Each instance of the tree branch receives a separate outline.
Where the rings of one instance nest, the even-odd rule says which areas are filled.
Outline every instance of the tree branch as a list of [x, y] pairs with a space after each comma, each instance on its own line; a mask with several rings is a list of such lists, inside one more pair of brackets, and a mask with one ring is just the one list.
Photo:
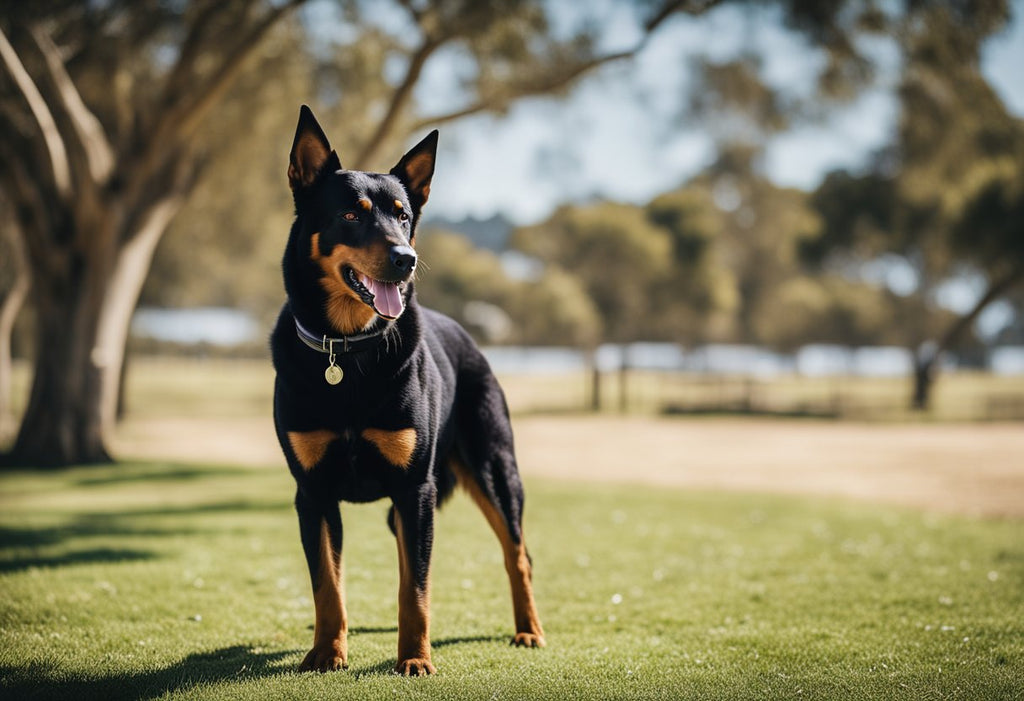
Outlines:
[[413, 88], [418, 81], [427, 60], [446, 40], [442, 38], [434, 38], [427, 35], [417, 50], [412, 54], [403, 79], [393, 93], [387, 111], [375, 130], [356, 157], [352, 167], [356, 169], [365, 169], [393, 128], [401, 111], [411, 99]]
[[636, 53], [636, 49], [600, 56], [578, 65], [561, 75], [544, 82], [522, 87], [502, 95], [485, 97], [461, 109], [422, 118], [412, 124], [411, 131], [419, 131], [429, 126], [434, 126], [453, 121], [482, 112], [494, 112], [502, 110], [514, 101], [527, 97], [552, 93], [571, 84], [587, 73], [603, 65], [632, 58]]
[[97, 322], [96, 343], [93, 354], [105, 361], [101, 380], [100, 399], [100, 421], [105, 430], [111, 430], [115, 424], [121, 373], [131, 316], [151, 265], [153, 255], [160, 239], [185, 201], [185, 193], [173, 191], [148, 206], [138, 227], [138, 233], [125, 245], [118, 250], [116, 263], [113, 267]]
[[52, 114], [37, 87], [1, 28], [0, 29], [0, 56], [25, 99], [41, 131], [49, 155], [57, 193], [62, 200], [68, 201], [71, 197], [71, 182], [69, 161], [64, 142]]
[[179, 138], [191, 135], [199, 125], [213, 106], [228, 89], [241, 71], [247, 61], [255, 52], [264, 36], [285, 14], [303, 4], [307, 0], [292, 0], [268, 12], [246, 35], [236, 42], [234, 49], [224, 58], [220, 65], [201, 86], [193, 91], [195, 97], [177, 110], [170, 110], [181, 118], [173, 120], [171, 124], [177, 124], [176, 133]]
[[[186, 137], [200, 124], [208, 111], [230, 86], [267, 31], [286, 13], [304, 3], [307, 0], [291, 0], [286, 3], [269, 11], [250, 31], [236, 41], [232, 50], [222, 60], [206, 81], [197, 87], [192, 86], [187, 93], [191, 100], [184, 95], [165, 94], [165, 103], [158, 105], [160, 116], [143, 141], [146, 145], [147, 151], [144, 160], [144, 171], [151, 170], [167, 148], [177, 148], [179, 139]], [[204, 13], [201, 17], [209, 21], [210, 15]], [[193, 34], [201, 31], [200, 27], [194, 27]]]
[[258, 48], [263, 37], [285, 14], [303, 4], [307, 0], [291, 0], [272, 9], [249, 31], [235, 42], [234, 47], [223, 59], [205, 82], [189, 91], [190, 99], [181, 96], [172, 104], [159, 107], [161, 113], [156, 123], [141, 140], [144, 150], [139, 162], [139, 176], [134, 181], [135, 195], [143, 191], [150, 177], [160, 170], [163, 161], [170, 154], [180, 151], [182, 141], [194, 133], [212, 108], [229, 88], [248, 60]]
[[1024, 261], [1013, 266], [1008, 272], [992, 281], [985, 293], [975, 304], [968, 313], [958, 318], [940, 339], [935, 349], [934, 357], [951, 348], [969, 328], [985, 308], [994, 301], [1008, 292], [1017, 284], [1024, 280]]
[[9, 264], [13, 263], [15, 281], [8, 289], [0, 291], [0, 441], [7, 437], [9, 424], [13, 425], [13, 415], [10, 409], [12, 384], [11, 380], [12, 368], [11, 338], [15, 322], [23, 306], [31, 287], [31, 277], [22, 239], [23, 235], [17, 223], [6, 219], [11, 214], [6, 211], [6, 216], [0, 220], [0, 225], [5, 229], [0, 235], [7, 239], [10, 258]]
[[689, 0], [666, 0], [644, 24], [644, 34], [633, 48], [598, 56], [572, 67], [564, 73], [546, 81], [513, 89], [504, 95], [484, 97], [463, 108], [422, 118], [412, 124], [412, 131], [419, 131], [429, 126], [435, 126], [483, 112], [495, 112], [504, 109], [512, 102], [527, 97], [551, 93], [570, 85], [586, 74], [604, 65], [631, 59], [642, 51], [658, 28], [670, 17], [680, 11], [693, 16], [698, 16], [722, 2], [722, 0], [707, 0], [700, 2]]
[[[22, 236], [22, 241], [30, 267], [34, 271], [42, 269], [48, 272], [61, 264], [64, 256], [52, 255], [54, 248], [52, 231], [57, 225], [59, 207], [55, 207], [48, 190], [37, 186], [40, 177], [39, 172], [47, 167], [38, 160], [23, 155], [26, 145], [23, 140], [10, 140], [0, 139], [0, 162], [4, 163], [4, 168], [0, 169], [0, 186], [9, 202]], [[16, 133], [9, 120], [0, 118], [0, 130], [7, 130], [11, 133]], [[15, 145], [21, 145], [21, 149], [15, 150]]]
[[[411, 131], [419, 131], [428, 126], [434, 126], [482, 112], [499, 111], [515, 100], [526, 97], [554, 92], [571, 84], [587, 73], [603, 65], [632, 58], [644, 48], [652, 35], [669, 17], [678, 12], [699, 15], [718, 4], [723, 0], [666, 0], [644, 24], [644, 37], [630, 50], [601, 55], [572, 67], [562, 74], [546, 81], [512, 88], [499, 96], [495, 95], [484, 97], [469, 105], [460, 109], [423, 118], [413, 123]], [[428, 30], [426, 14], [415, 9], [411, 2], [399, 0], [424, 34], [424, 41], [412, 56], [405, 75], [393, 94], [385, 115], [356, 158], [353, 168], [366, 168], [373, 156], [394, 128], [400, 113], [410, 100], [412, 91], [427, 60], [434, 51], [454, 37], [434, 35]]]
[[421, 10], [415, 7], [414, 3], [409, 0], [398, 0], [398, 4], [402, 6], [407, 11], [417, 24], [421, 25], [424, 12]]
[[44, 59], [57, 90], [86, 156], [89, 171], [94, 183], [101, 185], [105, 183], [113, 171], [115, 164], [114, 153], [103, 127], [99, 121], [83, 102], [81, 96], [67, 72], [58, 49], [49, 36], [37, 27], [33, 27], [30, 32]]
[[193, 190], [206, 163], [203, 157], [169, 159], [164, 161], [161, 168], [153, 174], [150, 187], [141, 191], [141, 196], [133, 198], [124, 211], [120, 234], [121, 241], [129, 242], [141, 232], [149, 212], [155, 204], [170, 198], [176, 198], [184, 201]]
[[218, 2], [211, 0], [198, 10], [196, 16], [192, 20], [187, 34], [181, 45], [177, 60], [165, 83], [159, 104], [170, 105], [181, 99], [181, 95], [186, 94], [195, 64], [196, 59], [202, 51], [203, 45], [202, 38], [209, 22], [223, 9]]
[[702, 14], [722, 2], [722, 0], [706, 0], [703, 2], [692, 2], [689, 0], [667, 0], [659, 9], [645, 24], [645, 32], [649, 36], [654, 30], [674, 13], [681, 11], [692, 16], [697, 16]]

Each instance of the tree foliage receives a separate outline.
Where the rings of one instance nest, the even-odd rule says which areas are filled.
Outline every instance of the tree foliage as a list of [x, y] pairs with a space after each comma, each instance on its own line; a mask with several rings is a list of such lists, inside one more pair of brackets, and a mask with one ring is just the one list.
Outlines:
[[270, 324], [276, 317], [281, 298], [280, 265], [281, 253], [294, 215], [290, 191], [283, 183], [285, 162], [295, 126], [296, 108], [313, 92], [312, 72], [315, 64], [304, 50], [305, 34], [297, 21], [279, 27], [264, 43], [258, 71], [246, 72], [228, 92], [217, 114], [196, 138], [195, 147], [204, 165], [189, 198], [160, 241], [139, 304], [165, 307], [221, 306], [239, 308]]
[[671, 239], [667, 232], [651, 224], [642, 209], [614, 203], [604, 202], [585, 207], [562, 207], [544, 222], [535, 226], [518, 229], [513, 235], [511, 243], [513, 247], [546, 263], [552, 264], [579, 278], [602, 319], [603, 335], [606, 340], [621, 341], [644, 336], [648, 332], [646, 320], [667, 310], [657, 308], [657, 288], [668, 280], [673, 270]]
[[[419, 237], [417, 246], [422, 265], [417, 275], [416, 288], [419, 299], [424, 303], [456, 319], [483, 343], [501, 342], [528, 345], [557, 345], [590, 346], [598, 339], [600, 322], [594, 305], [578, 278], [554, 266], [548, 266], [540, 275], [517, 278], [508, 274], [499, 257], [492, 252], [477, 248], [465, 236], [437, 230], [429, 230]], [[488, 323], [488, 313], [493, 323]]]
[[[282, 63], [266, 52], [266, 40], [303, 0], [166, 3], [134, 2], [85, 3], [55, 0], [45, 3], [3, 2], [0, 18], [0, 154], [5, 163], [0, 184], [18, 216], [14, 230], [24, 244], [34, 292], [31, 298], [37, 325], [32, 393], [11, 458], [14, 462], [55, 465], [109, 460], [106, 444], [113, 423], [122, 373], [128, 325], [159, 241], [195, 189], [208, 156], [229, 154], [212, 136], [219, 131], [226, 142], [258, 131], [231, 128], [258, 109], [252, 97], [266, 98], [274, 89], [260, 84], [253, 93], [231, 90], [261, 57], [269, 78], [281, 75]], [[343, 2], [348, 38], [322, 42], [316, 90], [335, 110], [323, 114], [350, 127], [338, 141], [347, 167], [370, 168], [381, 150], [428, 123], [441, 123], [479, 112], [499, 112], [523, 96], [557, 94], [592, 68], [632, 57], [640, 47], [602, 54], [583, 30], [567, 38], [549, 31], [544, 5], [537, 0], [396, 2], [387, 8], [393, 18], [405, 14], [405, 23], [379, 24], [381, 3]], [[471, 58], [457, 109], [420, 113], [414, 92], [429, 61], [443, 49], [460, 52]], [[643, 27], [644, 39], [675, 12], [701, 12], [706, 5], [668, 0], [652, 7]], [[196, 229], [196, 240], [213, 239], [237, 251], [252, 245], [235, 236], [246, 216], [229, 217], [220, 231]], [[238, 178], [224, 167], [217, 186], [238, 188]], [[224, 120], [205, 133], [215, 108], [239, 121]], [[235, 110], [224, 105], [226, 96], [234, 99]]]
[[505, 274], [497, 255], [490, 251], [474, 247], [470, 241], [461, 235], [432, 229], [418, 236], [417, 247], [421, 262], [417, 271], [416, 288], [418, 296], [430, 306], [456, 319], [465, 320], [465, 305], [470, 302], [483, 302], [504, 307], [511, 294], [512, 282]]
[[[815, 204], [827, 223], [825, 235], [805, 249], [812, 259], [836, 261], [895, 255], [916, 272], [916, 288], [907, 296], [915, 309], [907, 327], [913, 331], [906, 344], [916, 351], [914, 407], [926, 408], [936, 362], [942, 352], [968, 340], [973, 323], [985, 307], [1024, 281], [1024, 255], [1019, 216], [1024, 207], [1020, 184], [1024, 178], [1024, 122], [1011, 115], [980, 72], [980, 53], [983, 42], [1008, 19], [1008, 6], [999, 0], [966, 3], [915, 3], [894, 29], [905, 61], [899, 88], [900, 116], [895, 141], [878, 159], [872, 171], [859, 175], [839, 173], [830, 176], [815, 195]], [[939, 288], [968, 273], [985, 279], [985, 290], [967, 312], [955, 317], [937, 304]]]
[[251, 62], [266, 35], [298, 4], [298, 0], [274, 4], [248, 0], [230, 2], [171, 5], [159, 3], [4, 3], [0, 26], [0, 155], [5, 164], [0, 183], [16, 214], [15, 230], [23, 245], [33, 288], [30, 298], [36, 321], [34, 377], [28, 405], [13, 452], [15, 461], [55, 465], [108, 460], [106, 441], [115, 413], [129, 319], [159, 240], [193, 188], [203, 163], [194, 140], [227, 90]]
[[[266, 310], [278, 291], [276, 256], [289, 216], [282, 167], [296, 102], [311, 101], [326, 122], [343, 126], [334, 141], [345, 167], [375, 169], [412, 134], [477, 113], [502, 114], [524, 97], [564, 95], [580, 78], [603, 66], [632, 59], [671, 18], [703, 14], [722, 0], [649, 0], [628, 3], [638, 19], [634, 44], [608, 51], [585, 9], [574, 26], [560, 26], [542, 0], [341, 0], [298, 18], [299, 0], [49, 2], [0, 2], [0, 188], [5, 212], [13, 212], [4, 250], [23, 250], [33, 294], [35, 373], [30, 401], [14, 452], [18, 461], [29, 464], [104, 461], [122, 372], [128, 322], [139, 296], [156, 303], [212, 303]], [[812, 101], [764, 80], [762, 60], [749, 51], [730, 61], [696, 61], [687, 126], [704, 125], [714, 135], [719, 158], [703, 176], [643, 207], [606, 203], [561, 208], [546, 222], [517, 232], [513, 244], [546, 264], [537, 280], [510, 279], [501, 265], [451, 239], [437, 238], [436, 276], [422, 278], [422, 293], [458, 313], [455, 291], [506, 311], [519, 338], [532, 342], [554, 335], [586, 345], [601, 339], [740, 340], [788, 345], [804, 334], [861, 340], [879, 334], [878, 309], [892, 309], [891, 324], [941, 349], [954, 346], [986, 303], [1012, 292], [1024, 274], [1019, 227], [1024, 191], [1024, 132], [979, 73], [980, 46], [1008, 17], [1006, 0], [880, 4], [871, 0], [783, 0], [769, 5], [824, 56]], [[759, 158], [770, 136], [820, 112], [817, 98], [849, 98], [873, 78], [861, 35], [886, 34], [903, 52], [898, 136], [870, 173], [835, 175], [816, 193], [812, 211], [803, 193], [776, 187], [764, 179]], [[849, 262], [898, 255], [917, 269], [921, 289], [898, 301], [886, 290], [850, 286]], [[968, 269], [989, 284], [975, 308], [953, 323], [934, 303], [936, 286]], [[3, 286], [0, 351], [7, 347], [21, 282]], [[442, 97], [422, 88], [439, 64], [450, 68]], [[828, 274], [812, 280], [806, 262], [815, 260]], [[469, 261], [464, 271], [450, 262], [459, 254]], [[158, 262], [143, 292], [154, 254]], [[320, 23], [333, 6], [341, 13]]]

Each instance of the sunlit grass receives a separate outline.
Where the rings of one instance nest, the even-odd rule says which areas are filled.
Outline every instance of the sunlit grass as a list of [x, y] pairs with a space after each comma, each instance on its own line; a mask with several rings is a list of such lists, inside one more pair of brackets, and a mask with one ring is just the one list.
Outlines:
[[435, 679], [405, 680], [391, 675], [396, 643], [397, 558], [381, 505], [345, 506], [345, 562], [352, 634], [350, 671], [326, 675], [294, 673], [311, 639], [312, 603], [290, 502], [292, 479], [282, 470], [132, 463], [42, 475], [25, 473], [0, 476], [0, 698], [187, 698], [191, 699], [310, 698], [779, 698], [1017, 698], [1024, 694], [1024, 528], [1020, 521], [972, 520], [829, 500], [698, 493], [636, 487], [599, 487], [536, 481], [528, 483], [527, 533], [536, 568], [536, 591], [550, 646], [542, 651], [508, 648], [512, 611], [499, 548], [470, 501], [459, 494], [439, 517], [433, 588]]

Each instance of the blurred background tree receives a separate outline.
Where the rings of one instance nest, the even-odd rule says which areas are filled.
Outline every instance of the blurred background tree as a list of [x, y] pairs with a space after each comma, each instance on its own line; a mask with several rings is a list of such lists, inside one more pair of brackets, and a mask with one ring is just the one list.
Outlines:
[[[833, 173], [814, 194], [815, 206], [827, 223], [818, 239], [804, 247], [809, 259], [844, 266], [882, 261], [911, 272], [910, 290], [893, 306], [892, 327], [902, 329], [907, 336], [901, 339], [914, 353], [914, 386], [911, 402], [916, 409], [927, 408], [940, 355], [967, 341], [974, 322], [986, 307], [1024, 281], [1024, 236], [1020, 216], [1024, 211], [1024, 122], [1011, 115], [981, 73], [980, 53], [984, 41], [1006, 22], [1008, 9], [1003, 2], [919, 3], [905, 16], [891, 19], [902, 52], [903, 68], [899, 89], [900, 119], [893, 143], [878, 156], [867, 174]], [[944, 287], [963, 277], [971, 277], [983, 291], [957, 315], [938, 304]]]
[[459, 320], [479, 338], [493, 343], [507, 341], [509, 332], [506, 321], [497, 320], [491, 324], [472, 324], [472, 313], [467, 314], [465, 305], [473, 303], [489, 305], [500, 310], [507, 309], [515, 293], [515, 284], [506, 274], [497, 255], [489, 250], [475, 247], [473, 243], [461, 234], [434, 230], [417, 236], [417, 247], [421, 260], [416, 283], [417, 294], [430, 300], [431, 307]]
[[2, 300], [0, 307], [0, 435], [8, 435], [8, 424], [14, 424], [14, 418], [10, 403], [12, 391], [12, 337], [14, 325], [30, 288], [30, 278], [22, 242], [15, 229], [16, 223], [15, 216], [12, 208], [6, 200], [0, 198], [0, 250], [4, 255], [0, 257], [0, 293]]
[[[281, 44], [267, 49], [269, 35], [300, 29], [280, 27], [302, 0], [277, 3], [243, 0], [166, 5], [152, 2], [113, 2], [96, 5], [60, 0], [47, 3], [3, 2], [0, 18], [0, 118], [2, 125], [3, 189], [18, 215], [13, 231], [24, 242], [33, 288], [31, 299], [36, 325], [34, 376], [29, 402], [9, 462], [23, 464], [56, 465], [109, 461], [107, 441], [115, 416], [129, 323], [159, 241], [195, 189], [209, 156], [225, 158], [249, 138], [281, 124], [253, 119], [274, 100], [291, 97], [277, 92], [304, 88], [317, 93], [327, 84], [339, 98], [324, 121], [348, 126], [335, 141], [348, 167], [369, 167], [383, 147], [401, 142], [412, 130], [483, 111], [499, 111], [525, 96], [556, 93], [596, 66], [630, 58], [637, 49], [601, 54], [586, 31], [561, 39], [550, 34], [543, 5], [528, 0], [397, 2], [384, 8], [380, 3], [343, 2], [349, 38], [319, 47], [308, 37], [290, 47], [310, 46], [320, 85], [287, 83], [289, 66], [280, 66]], [[413, 109], [413, 91], [430, 57], [454, 46], [477, 63], [464, 87], [465, 105], [423, 116]], [[253, 207], [251, 191], [236, 211], [222, 208], [223, 229], [200, 228], [197, 236], [214, 237], [228, 249], [246, 250], [253, 244], [232, 239], [241, 228], [233, 213]], [[641, 42], [676, 11], [701, 12], [704, 3], [667, 2], [650, 7]], [[235, 109], [224, 107], [225, 98], [252, 63], [259, 63], [255, 91], [235, 90]], [[238, 189], [239, 172], [215, 172], [217, 194]], [[405, 18], [397, 35], [387, 31], [378, 22], [383, 11]], [[220, 126], [206, 130], [216, 107]], [[385, 78], [394, 65], [401, 66], [394, 81]], [[248, 190], [252, 163], [242, 173]], [[240, 266], [229, 277], [245, 277]]]
[[[917, 351], [919, 377], [930, 378], [937, 355], [971, 335], [972, 322], [991, 299], [1020, 296], [1022, 153], [1019, 120], [1012, 118], [979, 73], [979, 48], [1008, 18], [1004, 1], [878, 3], [867, 1], [749, 3], [738, 0], [622, 0], [637, 23], [626, 41], [605, 42], [608, 29], [588, 20], [592, 8], [575, 7], [579, 22], [565, 23], [566, 5], [532, 0], [420, 0], [315, 2], [246, 0], [183, 3], [121, 2], [94, 4], [55, 0], [45, 3], [0, 2], [0, 189], [0, 215], [7, 213], [1, 250], [0, 377], [19, 300], [27, 299], [32, 320], [35, 381], [10, 462], [57, 465], [105, 460], [131, 314], [139, 300], [158, 306], [228, 306], [269, 321], [280, 303], [279, 257], [292, 211], [282, 172], [298, 103], [312, 103], [347, 168], [385, 169], [407, 141], [429, 127], [484, 113], [501, 116], [529, 97], [563, 98], [585, 75], [635, 57], [669, 21], [692, 22], [717, 5], [776, 7], [773, 19], [800, 35], [821, 60], [807, 86], [772, 81], [753, 47], [730, 59], [701, 57], [687, 66], [688, 84], [665, 86], [686, 104], [670, 130], [699, 129], [713, 136], [713, 156], [704, 171], [643, 204], [600, 201], [564, 205], [542, 222], [512, 231], [510, 246], [536, 264], [508, 266], [508, 256], [446, 231], [423, 232], [418, 290], [423, 301], [454, 315], [483, 341], [594, 346], [603, 341], [745, 342], [790, 349], [806, 342], [898, 343]], [[765, 144], [796, 125], [811, 123], [853, 100], [875, 77], [870, 38], [884, 40], [899, 49], [902, 119], [892, 144], [867, 172], [835, 173], [814, 194], [778, 186], [765, 174]], [[975, 306], [958, 317], [935, 302], [944, 283], [967, 274], [986, 285]], [[896, 264], [915, 270], [912, 290], [876, 285], [862, 273]], [[436, 65], [452, 72], [445, 95], [417, 90]], [[33, 292], [26, 297], [18, 273], [28, 269]], [[27, 265], [10, 265], [23, 248]]]
[[735, 273], [725, 263], [718, 245], [722, 237], [723, 218], [707, 188], [683, 187], [656, 197], [645, 207], [647, 217], [651, 223], [668, 234], [671, 249], [672, 273], [665, 282], [653, 289], [653, 304], [670, 341], [690, 344], [725, 338], [730, 334], [738, 303]]
[[34, 382], [11, 459], [28, 464], [51, 465], [110, 460], [105, 440], [114, 416], [129, 322], [158, 241], [194, 187], [203, 162], [195, 145], [196, 136], [221, 98], [253, 59], [264, 38], [299, 2], [266, 5], [255, 2], [203, 3], [181, 7], [155, 3], [106, 3], [99, 5], [57, 1], [46, 3], [4, 3], [0, 32], [0, 116], [3, 189], [17, 216], [12, 230], [23, 245], [32, 283], [31, 301], [35, 322]]
[[603, 202], [583, 207], [563, 207], [542, 224], [518, 229], [510, 242], [515, 249], [569, 272], [580, 280], [589, 298], [593, 301], [601, 320], [603, 340], [620, 342], [650, 335], [649, 320], [668, 310], [656, 308], [658, 287], [666, 284], [673, 273], [671, 240], [667, 232], [653, 225], [640, 207]]
[[566, 272], [556, 265], [517, 277], [509, 274], [498, 256], [493, 251], [477, 247], [462, 234], [433, 229], [418, 235], [417, 244], [421, 264], [416, 283], [417, 295], [434, 308], [456, 319], [483, 343], [511, 343], [523, 345], [563, 345], [592, 347], [598, 338], [600, 321], [593, 303], [577, 276]]

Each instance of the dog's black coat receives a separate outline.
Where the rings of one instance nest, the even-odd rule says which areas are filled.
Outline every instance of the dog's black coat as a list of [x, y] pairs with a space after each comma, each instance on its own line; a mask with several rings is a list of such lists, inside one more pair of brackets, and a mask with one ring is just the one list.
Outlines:
[[[401, 566], [398, 671], [408, 674], [431, 673], [428, 618], [429, 574], [435, 510], [461, 481], [481, 507], [504, 546], [506, 564], [512, 583], [517, 632], [515, 644], [543, 646], [543, 633], [533, 604], [529, 566], [521, 529], [523, 494], [513, 451], [513, 439], [504, 397], [486, 361], [466, 332], [450, 318], [417, 305], [411, 279], [415, 267], [414, 230], [429, 192], [436, 149], [437, 131], [411, 150], [388, 175], [344, 170], [311, 112], [303, 106], [288, 168], [296, 206], [296, 216], [282, 262], [287, 298], [270, 340], [276, 373], [274, 415], [278, 438], [297, 486], [296, 506], [317, 609], [314, 645], [301, 667], [323, 671], [347, 665], [346, 621], [340, 576], [342, 531], [338, 501], [366, 502], [388, 497], [392, 503], [388, 521], [398, 537]], [[336, 385], [328, 384], [323, 373], [333, 360], [322, 350], [331, 350], [344, 378]], [[322, 341], [316, 350], [299, 337], [299, 327]], [[398, 311], [383, 300], [396, 290], [404, 302]]]

